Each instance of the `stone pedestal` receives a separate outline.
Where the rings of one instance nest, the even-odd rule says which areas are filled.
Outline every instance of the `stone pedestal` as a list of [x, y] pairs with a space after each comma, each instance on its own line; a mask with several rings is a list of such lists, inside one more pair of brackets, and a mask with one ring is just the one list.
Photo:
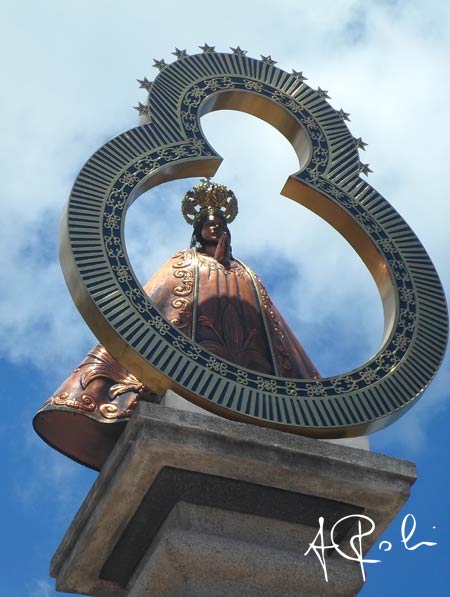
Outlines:
[[337, 523], [333, 539], [349, 554], [349, 540], [356, 533], [357, 519], [347, 516], [364, 514], [374, 521], [376, 530], [364, 541], [364, 552], [369, 549], [407, 500], [415, 475], [414, 464], [359, 449], [320, 441], [161, 405], [141, 403], [67, 532], [51, 563], [51, 573], [57, 580], [57, 590], [101, 597], [188, 596], [280, 596], [356, 595], [363, 583], [360, 565], [343, 557], [331, 549], [326, 557], [327, 583], [319, 557], [312, 551], [304, 555], [318, 533], [320, 516], [324, 518], [325, 542], [329, 542], [329, 530]]

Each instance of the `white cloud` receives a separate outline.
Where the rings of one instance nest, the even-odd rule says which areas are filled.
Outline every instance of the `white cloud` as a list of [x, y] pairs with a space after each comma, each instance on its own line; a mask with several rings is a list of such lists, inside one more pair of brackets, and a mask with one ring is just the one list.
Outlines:
[[28, 587], [28, 597], [52, 597], [54, 594], [53, 583], [46, 580], [41, 579], [37, 579], [30, 583]]
[[450, 368], [447, 361], [441, 369], [433, 382], [432, 390], [428, 390], [410, 410], [390, 427], [376, 434], [377, 447], [381, 450], [387, 450], [399, 445], [413, 457], [425, 449], [430, 440], [427, 433], [437, 419], [441, 416], [445, 416], [445, 412], [448, 408], [448, 390], [450, 382]]

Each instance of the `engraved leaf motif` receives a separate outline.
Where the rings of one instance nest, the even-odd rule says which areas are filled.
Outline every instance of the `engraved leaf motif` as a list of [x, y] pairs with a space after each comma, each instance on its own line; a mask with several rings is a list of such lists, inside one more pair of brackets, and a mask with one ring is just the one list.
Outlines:
[[223, 312], [222, 319], [222, 327], [225, 344], [230, 354], [239, 353], [243, 348], [243, 337], [242, 328], [237, 310], [232, 303], [228, 303]]
[[218, 356], [231, 361], [230, 355], [231, 356], [228, 350], [224, 344], [221, 344], [212, 340], [206, 340], [201, 342], [201, 346], [208, 351]]
[[248, 348], [255, 336], [255, 330], [251, 330], [245, 340], [242, 326], [237, 309], [229, 302], [223, 311], [221, 321], [222, 335], [217, 329], [212, 321], [206, 316], [199, 317], [199, 322], [202, 326], [207, 327], [214, 333], [216, 340], [211, 339], [200, 342], [201, 346], [210, 352], [220, 357], [243, 366], [251, 369], [255, 368], [261, 371], [271, 372], [271, 367], [270, 363], [264, 354], [256, 350]]
[[110, 389], [109, 393], [112, 398], [116, 398], [120, 394], [132, 391], [138, 392], [142, 391], [143, 386], [141, 382], [118, 363], [103, 346], [98, 346], [89, 352], [87, 357], [81, 365], [84, 371], [80, 378], [80, 385], [84, 390], [94, 380], [100, 378], [105, 378], [117, 382]]
[[249, 369], [255, 369], [262, 372], [266, 372], [270, 373], [272, 370], [269, 360], [261, 353], [257, 351], [251, 350], [246, 350], [245, 352], [241, 353], [242, 357], [241, 359], [243, 366]]
[[121, 394], [123, 394], [131, 391], [138, 392], [143, 385], [139, 382], [135, 383], [121, 383], [113, 385], [110, 389], [108, 393], [111, 399], [114, 399]]

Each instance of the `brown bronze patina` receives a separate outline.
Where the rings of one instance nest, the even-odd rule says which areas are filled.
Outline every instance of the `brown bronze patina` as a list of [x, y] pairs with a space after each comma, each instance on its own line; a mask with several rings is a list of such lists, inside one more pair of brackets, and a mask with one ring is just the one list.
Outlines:
[[[242, 367], [244, 377], [246, 369], [287, 378], [317, 379], [319, 375], [311, 361], [274, 305], [260, 280], [249, 268], [233, 257], [228, 223], [236, 216], [237, 208], [234, 195], [230, 206], [228, 189], [207, 180], [202, 182], [185, 196], [183, 210], [186, 220], [193, 224], [194, 229], [190, 248], [180, 251], [160, 268], [143, 288], [162, 315], [156, 323], [162, 333], [169, 330], [166, 319], [186, 336], [211, 353]], [[36, 431], [47, 443], [75, 460], [97, 470], [101, 468], [139, 400], [156, 401], [160, 398], [119, 364], [102, 345], [97, 345], [37, 413], [33, 422]], [[200, 196], [199, 211], [193, 210], [193, 200]]]

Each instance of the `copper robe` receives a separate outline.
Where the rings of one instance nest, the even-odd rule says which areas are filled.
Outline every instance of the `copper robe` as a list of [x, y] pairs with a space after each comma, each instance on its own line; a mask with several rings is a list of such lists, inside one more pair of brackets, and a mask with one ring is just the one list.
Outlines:
[[[158, 270], [143, 288], [162, 315], [183, 333], [194, 340], [207, 351], [244, 368], [281, 377], [310, 379], [319, 377], [318, 372], [271, 300], [259, 278], [241, 262], [232, 259], [229, 267], [225, 267], [214, 258], [194, 249], [188, 249], [179, 252]], [[70, 457], [92, 468], [100, 469], [139, 400], [156, 400], [156, 396], [118, 363], [102, 346], [98, 344], [38, 412], [33, 422], [36, 431], [49, 444]]]

